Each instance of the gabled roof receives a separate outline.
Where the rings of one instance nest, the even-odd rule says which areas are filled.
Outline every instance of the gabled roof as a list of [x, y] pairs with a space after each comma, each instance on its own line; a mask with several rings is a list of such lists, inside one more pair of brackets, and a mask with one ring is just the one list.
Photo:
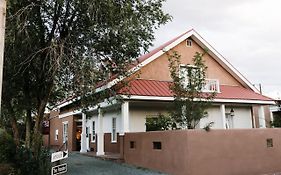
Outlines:
[[259, 92], [253, 85], [253, 84], [248, 81], [235, 67], [231, 64], [217, 51], [206, 41], [193, 29], [190, 30], [169, 41], [159, 47], [158, 47], [150, 52], [138, 58], [139, 62], [139, 64], [135, 67], [131, 69], [135, 69], [135, 71], [139, 70], [140, 68], [148, 64], [163, 54], [179, 44], [180, 43], [188, 38], [190, 38], [194, 40], [201, 48], [206, 49], [208, 50], [208, 54], [212, 56], [218, 63], [244, 86], [247, 87], [255, 92], [259, 93]]
[[[208, 54], [212, 56], [218, 63], [234, 77], [235, 77], [237, 81], [241, 83], [243, 86], [247, 87], [253, 91], [257, 93], [259, 93], [259, 92], [241, 73], [232, 65], [217, 51], [206, 41], [193, 29], [190, 30], [167, 42], [160, 46], [154, 49], [148, 53], [143, 55], [138, 58], [138, 62], [134, 64], [130, 68], [129, 72], [133, 73], [138, 71], [139, 70], [144, 66], [148, 64], [162, 55], [169, 50], [188, 38], [192, 39], [201, 47], [208, 50]], [[126, 77], [121, 77], [121, 78], [115, 75], [115, 76], [110, 79], [108, 83], [102, 83], [97, 86], [98, 87], [96, 91], [99, 91], [108, 88], [110, 88], [115, 85]], [[69, 104], [69, 102], [65, 102], [59, 105], [61, 106], [65, 106], [65, 104]]]
[[[173, 97], [173, 93], [170, 89], [169, 86], [173, 83], [169, 81], [147, 80], [141, 79], [137, 79], [135, 80], [130, 81], [129, 86], [127, 87], [122, 88], [119, 92], [119, 94], [126, 95], [143, 97], [146, 96], [148, 100], [150, 97], [158, 97], [154, 99], [156, 99], [159, 97]], [[233, 102], [246, 103], [267, 104], [273, 104], [274, 102], [272, 99], [267, 97], [248, 89], [242, 87], [236, 86], [220, 85], [220, 93], [217, 93], [214, 101], [217, 102], [223, 101], [224, 102]], [[170, 100], [174, 99], [170, 98]]]

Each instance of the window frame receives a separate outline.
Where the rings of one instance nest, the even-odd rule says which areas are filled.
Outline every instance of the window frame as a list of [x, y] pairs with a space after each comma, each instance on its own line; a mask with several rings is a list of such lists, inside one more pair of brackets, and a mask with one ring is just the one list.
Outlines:
[[[193, 70], [199, 70], [201, 69], [197, 67], [197, 66], [189, 64], [180, 64], [179, 67], [179, 78], [184, 82], [180, 82], [182, 83], [184, 88], [186, 88], [190, 83], [189, 78], [190, 80], [190, 74], [188, 73], [192, 71]], [[185, 69], [184, 71], [182, 70]], [[195, 71], [194, 72], [196, 73]]]
[[96, 142], [96, 130], [95, 121], [92, 121], [92, 127], [91, 125], [92, 129], [91, 127], [91, 134], [92, 132], [91, 137], [91, 142], [94, 143]]
[[58, 141], [59, 134], [59, 130], [57, 128], [55, 131], [55, 141]]
[[[63, 142], [64, 144], [67, 140], [68, 141], [68, 121], [62, 122], [63, 124]], [[67, 127], [65, 127], [66, 125]]]
[[111, 133], [111, 143], [116, 143], [117, 141], [117, 118], [116, 117], [112, 117], [112, 121], [111, 119], [112, 123], [112, 127], [111, 130], [112, 128]]
[[191, 39], [186, 39], [186, 47], [192, 47], [192, 43], [193, 43]]

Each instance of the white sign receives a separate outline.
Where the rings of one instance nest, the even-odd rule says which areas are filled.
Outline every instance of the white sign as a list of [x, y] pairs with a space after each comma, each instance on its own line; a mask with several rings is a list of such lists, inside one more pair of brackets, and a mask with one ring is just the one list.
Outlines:
[[50, 174], [55, 175], [56, 175], [64, 173], [68, 172], [67, 171], [67, 164], [65, 163], [54, 167], [52, 167], [52, 173]]
[[66, 151], [61, 151], [53, 153], [52, 152], [51, 158], [51, 162], [53, 162], [64, 159], [68, 157], [68, 150]]

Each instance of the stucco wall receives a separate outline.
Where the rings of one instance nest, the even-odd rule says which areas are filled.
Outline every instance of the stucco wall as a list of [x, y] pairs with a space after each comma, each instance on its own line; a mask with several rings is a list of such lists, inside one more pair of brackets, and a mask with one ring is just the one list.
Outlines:
[[[168, 63], [168, 58], [166, 54], [164, 54], [152, 62], [142, 68], [141, 69], [139, 73], [140, 73], [140, 78], [147, 79], [162, 80], [171, 81], [170, 72], [168, 67], [169, 61]], [[204, 57], [205, 63], [208, 68], [206, 72], [207, 78], [214, 79], [219, 79], [220, 83], [220, 84], [229, 85], [235, 85], [242, 86], [238, 81], [221, 66], [208, 54], [207, 53]], [[192, 47], [188, 47], [186, 46], [186, 42], [185, 40], [171, 50], [175, 51], [179, 51], [178, 52], [181, 56], [181, 62], [184, 64], [193, 64], [192, 59], [195, 53], [198, 52], [203, 53], [204, 51], [201, 47], [194, 42], [192, 42]]]
[[[252, 120], [251, 107], [249, 106], [240, 107], [238, 106], [233, 107], [235, 106], [230, 107], [226, 106], [225, 108], [225, 112], [228, 113], [229, 113], [232, 108], [234, 110], [233, 123], [233, 127], [238, 129], [241, 128], [252, 128]], [[202, 128], [211, 122], [215, 122], [214, 123], [212, 127], [214, 129], [221, 129], [223, 128], [222, 119], [221, 115], [220, 106], [213, 106], [209, 108], [208, 109], [208, 117], [201, 119], [200, 124], [200, 128]]]
[[129, 118], [130, 116], [129, 123], [130, 127], [129, 125], [130, 132], [145, 132], [146, 130], [145, 122], [147, 117], [154, 117], [158, 115], [159, 113], [164, 114], [168, 113], [167, 112], [167, 110], [165, 110], [165, 107], [160, 108], [154, 107], [143, 107], [139, 108], [135, 107], [130, 107]]
[[[132, 164], [161, 171], [166, 173], [178, 175], [207, 175], [225, 175], [229, 174], [236, 175], [263, 174], [277, 172], [281, 172], [281, 168], [280, 164], [281, 158], [281, 129], [237, 129], [233, 130], [211, 130], [209, 133], [203, 130], [173, 131], [138, 133], [128, 133], [125, 135], [124, 150], [124, 158], [126, 163]], [[162, 145], [162, 149], [160, 150], [153, 149], [153, 141], [160, 141]], [[267, 139], [273, 139], [273, 147], [267, 147]], [[135, 141], [135, 148], [130, 148], [130, 142]]]
[[[150, 107], [152, 108], [146, 107], [139, 108], [135, 107], [131, 107], [130, 110], [130, 132], [145, 132], [146, 130], [145, 124], [146, 120], [147, 117], [152, 116], [157, 116], [158, 113], [167, 114], [169, 110], [165, 110], [165, 107], [160, 108]], [[231, 107], [226, 106], [225, 111], [226, 113], [230, 111], [232, 107], [235, 112], [235, 116], [233, 118], [233, 122], [234, 128], [252, 128], [252, 123], [251, 108], [250, 106], [240, 107], [235, 106]], [[223, 127], [221, 113], [219, 104], [208, 108], [208, 117], [201, 119], [201, 120], [198, 127], [202, 128], [206, 126], [206, 125], [211, 122], [215, 122], [214, 123], [212, 127], [214, 129], [222, 129]]]

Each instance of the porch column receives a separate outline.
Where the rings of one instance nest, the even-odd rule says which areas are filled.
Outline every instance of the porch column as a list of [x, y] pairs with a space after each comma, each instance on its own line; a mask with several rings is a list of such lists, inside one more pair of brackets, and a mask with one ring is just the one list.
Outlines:
[[82, 113], [82, 126], [81, 141], [81, 147], [80, 152], [83, 153], [87, 152], [87, 145], [86, 130], [86, 114], [84, 113]]
[[121, 130], [120, 135], [124, 135], [127, 132], [129, 132], [129, 102], [124, 102], [121, 106], [121, 128], [122, 126]]
[[98, 108], [98, 126], [97, 130], [98, 128], [97, 133], [97, 150], [96, 155], [98, 156], [106, 154], [104, 152], [104, 139], [103, 124], [103, 118], [102, 109], [100, 108]]
[[259, 122], [259, 128], [266, 128], [266, 123], [265, 118], [264, 107], [263, 106], [259, 106], [258, 110]]
[[222, 128], [225, 129], [226, 129], [226, 122], [225, 109], [225, 105], [223, 104], [221, 105], [220, 106], [221, 116], [222, 124]]

